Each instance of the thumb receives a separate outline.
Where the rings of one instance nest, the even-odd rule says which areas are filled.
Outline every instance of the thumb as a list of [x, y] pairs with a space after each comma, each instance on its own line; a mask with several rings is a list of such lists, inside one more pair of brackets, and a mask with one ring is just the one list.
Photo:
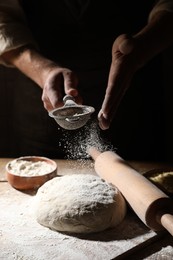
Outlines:
[[119, 48], [121, 52], [122, 53], [126, 55], [130, 53], [131, 53], [134, 48], [134, 39], [131, 37], [127, 35], [122, 35], [121, 43], [120, 44]]
[[133, 37], [126, 34], [121, 34], [123, 35], [118, 36], [114, 42], [113, 45], [112, 50], [112, 54], [113, 56], [115, 52], [116, 54], [118, 50], [123, 54], [127, 55], [127, 54], [131, 53], [134, 48], [134, 41]]

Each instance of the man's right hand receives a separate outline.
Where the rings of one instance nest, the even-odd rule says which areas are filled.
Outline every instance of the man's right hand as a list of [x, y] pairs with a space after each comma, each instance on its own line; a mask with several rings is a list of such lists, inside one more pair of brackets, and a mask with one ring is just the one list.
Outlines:
[[77, 89], [78, 79], [75, 73], [72, 71], [66, 68], [56, 67], [52, 68], [47, 75], [43, 88], [42, 100], [44, 104], [44, 107], [49, 111], [63, 105], [63, 99], [64, 95], [70, 95], [74, 97], [76, 103], [81, 104], [82, 100]]
[[76, 103], [80, 104], [82, 103], [82, 99], [77, 89], [78, 79], [75, 73], [69, 69], [60, 66], [54, 62], [42, 56], [36, 49], [31, 46], [25, 46], [9, 51], [3, 54], [2, 57], [4, 59], [5, 63], [17, 68], [24, 74], [31, 79], [36, 83], [43, 89], [42, 98], [43, 103], [46, 110], [49, 111], [63, 105], [63, 99], [64, 95], [70, 95], [74, 97]]

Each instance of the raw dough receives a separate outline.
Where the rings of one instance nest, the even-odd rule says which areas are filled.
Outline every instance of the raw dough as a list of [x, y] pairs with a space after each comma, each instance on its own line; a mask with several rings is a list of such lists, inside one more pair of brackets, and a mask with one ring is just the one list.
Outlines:
[[71, 175], [67, 175], [60, 177], [55, 177], [54, 179], [50, 180], [40, 187], [35, 197], [35, 207], [34, 209], [37, 221], [42, 225], [57, 231], [79, 233], [85, 233], [98, 232], [117, 225], [122, 221], [126, 213], [126, 204], [124, 198], [116, 187], [106, 182], [97, 176], [89, 174], [73, 174]]

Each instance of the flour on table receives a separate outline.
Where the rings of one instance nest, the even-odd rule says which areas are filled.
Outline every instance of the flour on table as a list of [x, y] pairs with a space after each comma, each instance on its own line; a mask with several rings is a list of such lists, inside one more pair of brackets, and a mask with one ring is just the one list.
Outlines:
[[39, 189], [35, 197], [34, 206], [35, 217], [39, 224], [40, 224], [51, 229], [63, 232], [80, 233], [89, 233], [102, 231], [108, 228], [117, 226], [123, 219], [126, 213], [126, 204], [124, 198], [116, 187], [99, 178], [101, 177], [88, 174], [73, 174], [71, 175], [66, 175], [61, 177], [57, 177], [47, 182], [42, 186]]

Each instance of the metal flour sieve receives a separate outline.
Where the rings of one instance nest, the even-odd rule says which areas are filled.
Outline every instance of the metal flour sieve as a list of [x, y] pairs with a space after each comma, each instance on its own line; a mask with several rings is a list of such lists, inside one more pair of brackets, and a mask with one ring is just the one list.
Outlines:
[[95, 110], [93, 107], [84, 105], [79, 105], [74, 101], [74, 97], [70, 96], [71, 95], [66, 95], [63, 99], [64, 105], [63, 107], [57, 108], [49, 112], [49, 116], [55, 119], [56, 122], [63, 128], [69, 130], [74, 130], [80, 128], [85, 125], [90, 118], [90, 116]]

